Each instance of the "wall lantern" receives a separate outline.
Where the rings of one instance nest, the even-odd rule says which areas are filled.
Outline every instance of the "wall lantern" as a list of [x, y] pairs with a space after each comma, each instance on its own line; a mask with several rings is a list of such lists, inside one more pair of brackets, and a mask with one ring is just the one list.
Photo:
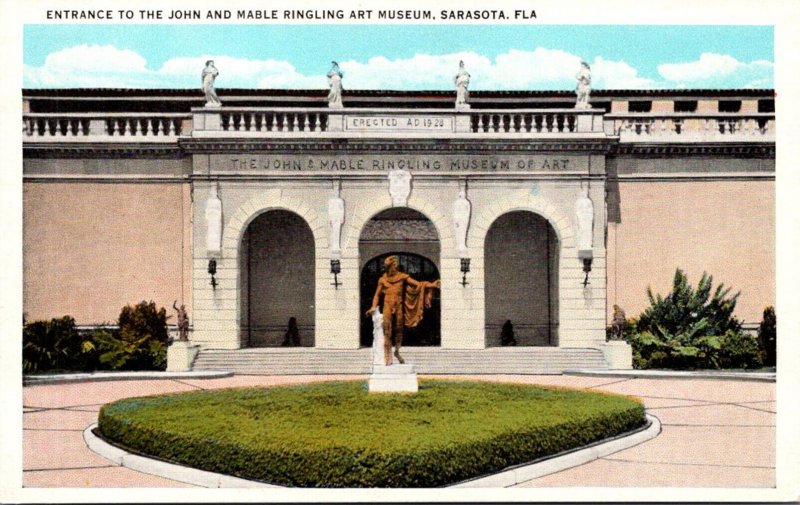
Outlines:
[[217, 264], [216, 259], [210, 259], [208, 265], [208, 273], [211, 275], [211, 279], [210, 283], [213, 289], [215, 290], [218, 283], [216, 280], [215, 276], [217, 269]]
[[584, 289], [589, 283], [588, 277], [592, 267], [592, 261], [593, 259], [591, 250], [588, 251], [579, 251], [579, 259], [581, 259], [583, 263], [583, 272], [585, 273], [585, 277], [582, 283]]
[[343, 285], [338, 280], [338, 275], [341, 271], [341, 265], [339, 259], [333, 259], [329, 261], [331, 266], [331, 271], [334, 275], [334, 282], [330, 285], [334, 285], [337, 290], [340, 285]]
[[468, 284], [469, 284], [466, 280], [466, 275], [470, 270], [470, 266], [471, 258], [461, 258], [461, 271], [463, 275], [462, 279], [461, 284], [464, 288]]

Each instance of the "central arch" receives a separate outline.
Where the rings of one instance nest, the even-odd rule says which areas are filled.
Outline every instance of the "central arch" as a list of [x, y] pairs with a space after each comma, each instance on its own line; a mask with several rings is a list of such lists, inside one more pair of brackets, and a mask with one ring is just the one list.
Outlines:
[[[439, 279], [440, 251], [440, 243], [438, 233], [432, 222], [423, 214], [413, 209], [402, 207], [386, 209], [375, 215], [364, 225], [359, 240], [360, 302], [359, 306], [360, 334], [360, 346], [372, 346], [372, 321], [363, 314], [371, 305], [378, 279], [383, 272], [385, 258], [391, 255], [398, 256], [401, 271], [407, 273], [417, 280], [430, 281]], [[439, 346], [441, 342], [441, 311], [438, 290], [434, 290], [430, 309], [426, 310], [422, 321], [418, 327], [404, 332], [403, 346]]]

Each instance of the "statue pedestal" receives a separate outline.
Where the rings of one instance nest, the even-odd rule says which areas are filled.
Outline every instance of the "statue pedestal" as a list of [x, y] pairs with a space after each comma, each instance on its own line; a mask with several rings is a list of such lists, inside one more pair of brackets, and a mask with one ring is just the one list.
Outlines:
[[388, 393], [401, 392], [416, 393], [418, 389], [417, 375], [412, 364], [393, 364], [389, 366], [378, 364], [374, 364], [372, 374], [369, 379], [369, 393]]
[[175, 340], [167, 349], [167, 367], [166, 371], [173, 372], [190, 371], [192, 363], [199, 351], [199, 346], [186, 341]]
[[610, 369], [623, 370], [628, 370], [632, 369], [632, 348], [626, 341], [607, 341], [602, 348], [605, 359], [608, 364]]

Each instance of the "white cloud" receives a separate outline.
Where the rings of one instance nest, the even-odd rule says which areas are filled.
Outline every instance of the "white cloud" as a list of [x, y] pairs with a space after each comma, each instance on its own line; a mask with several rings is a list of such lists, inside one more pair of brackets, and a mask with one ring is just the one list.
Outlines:
[[658, 73], [673, 86], [677, 85], [688, 87], [772, 87], [774, 66], [773, 62], [762, 60], [758, 60], [748, 63], [742, 62], [731, 56], [713, 53], [702, 53], [698, 60], [691, 62], [662, 64], [657, 67]]
[[606, 60], [601, 57], [596, 57], [592, 65], [593, 75], [593, 84], [595, 88], [608, 89], [632, 89], [651, 88], [658, 87], [656, 83], [651, 79], [640, 77], [636, 69], [623, 61], [614, 61]]
[[[221, 55], [200, 55], [193, 57], [178, 57], [165, 61], [160, 68], [151, 68], [144, 57], [132, 50], [106, 46], [83, 44], [49, 54], [42, 66], [24, 66], [24, 86], [29, 87], [68, 87], [199, 88], [201, 72], [206, 60], [213, 59], [220, 72], [216, 86], [224, 88], [326, 89], [327, 81], [324, 74], [304, 74], [288, 61], [268, 59], [258, 60]], [[529, 50], [511, 49], [493, 58], [471, 51], [435, 55], [417, 54], [408, 58], [390, 59], [384, 56], [375, 56], [366, 61], [347, 60], [339, 63], [345, 74], [344, 89], [451, 90], [459, 61], [463, 60], [472, 77], [470, 89], [477, 90], [573, 89], [581, 58], [564, 50], [540, 48]], [[593, 89], [613, 89], [709, 87], [772, 87], [773, 62], [757, 61], [745, 64], [728, 55], [704, 53], [697, 62], [662, 64], [657, 69], [663, 81], [641, 76], [636, 68], [624, 61], [611, 61], [597, 55], [592, 63]]]

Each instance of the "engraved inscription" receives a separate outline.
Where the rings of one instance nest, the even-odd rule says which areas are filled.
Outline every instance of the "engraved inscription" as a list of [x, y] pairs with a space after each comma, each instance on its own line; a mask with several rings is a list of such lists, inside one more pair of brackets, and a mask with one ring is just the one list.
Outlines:
[[405, 116], [401, 115], [385, 116], [381, 116], [345, 115], [345, 129], [357, 131], [453, 131], [454, 127], [453, 118], [449, 117], [424, 116]]

